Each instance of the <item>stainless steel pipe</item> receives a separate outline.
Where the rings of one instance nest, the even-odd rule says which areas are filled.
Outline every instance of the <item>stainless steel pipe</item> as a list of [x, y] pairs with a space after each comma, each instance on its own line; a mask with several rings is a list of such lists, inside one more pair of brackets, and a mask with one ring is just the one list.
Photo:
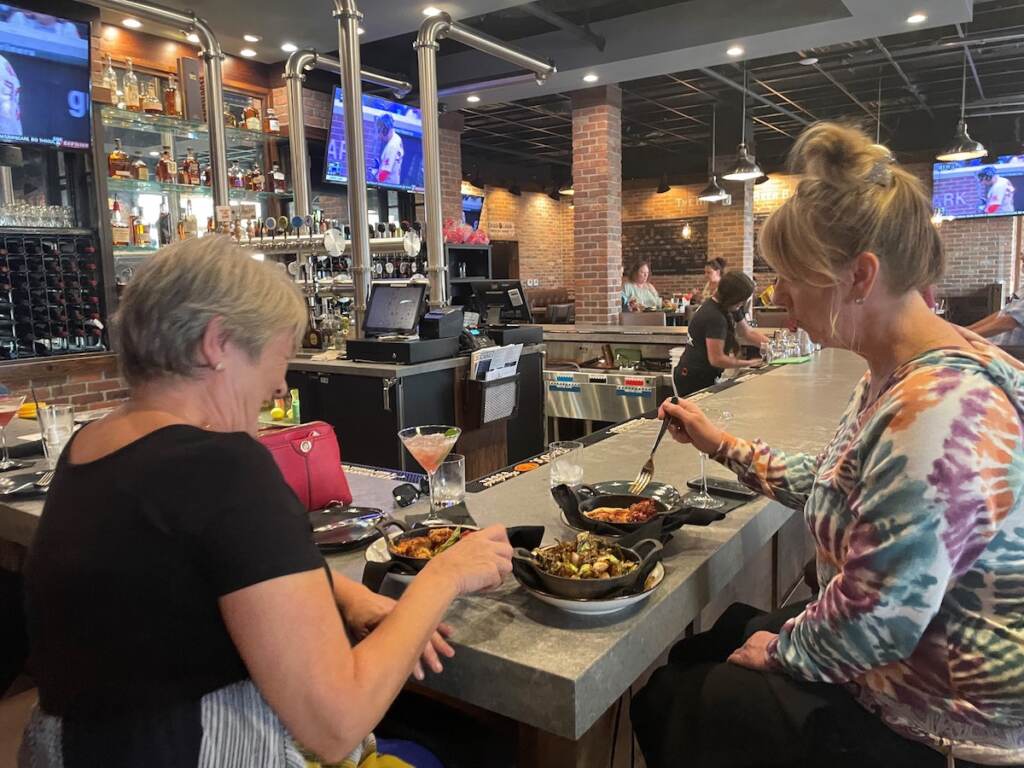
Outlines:
[[440, 170], [439, 113], [436, 60], [440, 40], [447, 37], [533, 72], [539, 85], [557, 70], [550, 61], [542, 61], [526, 53], [510, 47], [498, 40], [453, 21], [448, 13], [442, 13], [424, 20], [413, 47], [417, 50], [419, 69], [420, 101], [423, 123], [423, 152], [424, 160], [425, 234], [428, 256], [428, 277], [430, 284], [430, 305], [435, 308], [447, 305], [447, 294], [444, 276], [445, 268]]
[[[311, 186], [308, 164], [308, 147], [306, 142], [305, 125], [302, 119], [302, 86], [307, 68], [313, 67], [335, 72], [341, 75], [341, 63], [338, 59], [321, 54], [311, 48], [292, 52], [287, 60], [284, 74], [289, 120], [289, 149], [291, 162], [294, 196], [295, 214], [304, 217], [311, 212]], [[388, 88], [399, 98], [405, 97], [412, 89], [411, 83], [368, 69], [361, 69], [361, 80]]]
[[364, 320], [370, 289], [370, 255], [367, 232], [368, 220], [365, 156], [365, 149], [363, 141], [361, 67], [358, 31], [362, 17], [355, 0], [334, 0], [335, 6], [334, 16], [338, 19], [339, 37], [339, 56], [345, 115], [348, 197], [353, 268], [354, 298], [354, 338], [362, 338]]
[[215, 206], [229, 206], [226, 149], [226, 135], [223, 117], [224, 109], [222, 67], [223, 53], [220, 45], [208, 23], [190, 11], [181, 11], [156, 4], [137, 0], [95, 0], [94, 5], [125, 12], [156, 22], [195, 33], [198, 37], [204, 63], [207, 122], [209, 133], [213, 199]]

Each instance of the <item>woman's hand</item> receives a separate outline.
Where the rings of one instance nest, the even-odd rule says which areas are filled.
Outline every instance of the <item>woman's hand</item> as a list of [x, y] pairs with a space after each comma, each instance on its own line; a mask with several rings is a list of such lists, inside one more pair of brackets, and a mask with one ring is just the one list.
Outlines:
[[[391, 613], [397, 603], [393, 599], [374, 593], [361, 585], [359, 589], [351, 589], [344, 602], [338, 601], [343, 617], [354, 642], [364, 639]], [[446, 640], [452, 635], [452, 628], [443, 623], [439, 625], [421, 654], [421, 659], [414, 668], [413, 675], [418, 681], [425, 678], [424, 666], [436, 673], [441, 673], [443, 669], [441, 657], [452, 658], [455, 652]]]
[[749, 637], [743, 646], [732, 653], [728, 658], [728, 662], [743, 667], [757, 671], [770, 671], [775, 668], [767, 652], [768, 645], [778, 636], [774, 633], [759, 630]]
[[638, 302], [636, 298], [631, 298], [628, 303], [628, 310], [631, 312], [635, 312], [639, 311], [639, 306]]
[[456, 544], [431, 560], [423, 571], [442, 575], [452, 580], [458, 595], [490, 589], [500, 585], [505, 575], [511, 572], [513, 550], [503, 526], [495, 525], [465, 536]]
[[693, 444], [696, 449], [709, 456], [714, 454], [722, 443], [727, 434], [712, 423], [695, 404], [681, 398], [675, 405], [669, 399], [664, 401], [659, 409], [659, 419], [671, 418], [673, 422], [668, 429], [675, 441], [685, 444]]

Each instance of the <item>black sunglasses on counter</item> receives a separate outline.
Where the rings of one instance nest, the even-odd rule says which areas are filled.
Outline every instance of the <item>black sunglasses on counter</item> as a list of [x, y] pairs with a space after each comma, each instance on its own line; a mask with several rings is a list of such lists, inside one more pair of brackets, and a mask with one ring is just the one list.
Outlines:
[[404, 483], [397, 486], [392, 490], [392, 494], [398, 506], [404, 508], [410, 506], [422, 497], [429, 497], [429, 482], [426, 477], [419, 481], [419, 487], [410, 483]]

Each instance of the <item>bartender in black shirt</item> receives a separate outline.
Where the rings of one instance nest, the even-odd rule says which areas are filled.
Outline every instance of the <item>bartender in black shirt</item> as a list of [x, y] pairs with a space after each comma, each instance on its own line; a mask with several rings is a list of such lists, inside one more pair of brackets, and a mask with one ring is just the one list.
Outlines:
[[729, 272], [723, 276], [714, 295], [703, 303], [690, 322], [688, 328], [689, 340], [683, 355], [673, 374], [676, 393], [680, 396], [686, 396], [713, 384], [726, 368], [755, 367], [761, 364], [761, 359], [745, 360], [737, 356], [741, 343], [758, 347], [766, 338], [751, 328], [745, 320], [743, 309], [754, 290], [754, 281], [743, 272]]

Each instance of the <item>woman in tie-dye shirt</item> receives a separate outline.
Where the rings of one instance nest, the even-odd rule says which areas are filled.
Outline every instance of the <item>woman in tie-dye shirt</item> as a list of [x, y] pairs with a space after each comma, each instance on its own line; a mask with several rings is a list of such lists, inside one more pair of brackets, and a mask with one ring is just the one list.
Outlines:
[[854, 129], [820, 123], [807, 131], [794, 147], [795, 166], [805, 174], [794, 196], [766, 223], [760, 239], [765, 257], [780, 274], [775, 297], [816, 341], [862, 355], [870, 369], [853, 394], [833, 441], [818, 456], [788, 455], [758, 441], [749, 442], [717, 430], [691, 402], [662, 406], [677, 438], [711, 454], [753, 488], [803, 513], [816, 545], [819, 595], [804, 607], [768, 616], [734, 606], [710, 632], [680, 643], [632, 707], [635, 728], [649, 766], [865, 766], [1024, 765], [1024, 366], [980, 338], [933, 315], [918, 292], [942, 276], [942, 245], [929, 220], [929, 203], [916, 180], [894, 164], [888, 152]]

